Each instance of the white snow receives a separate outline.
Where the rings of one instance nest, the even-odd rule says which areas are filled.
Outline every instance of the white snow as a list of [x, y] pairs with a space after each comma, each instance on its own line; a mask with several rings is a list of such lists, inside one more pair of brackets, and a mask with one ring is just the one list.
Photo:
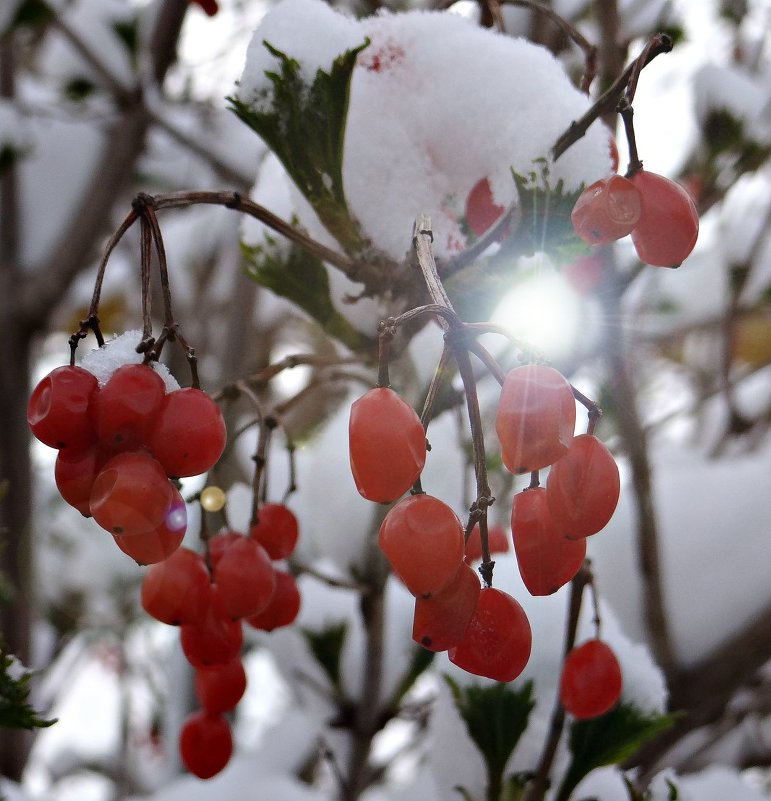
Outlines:
[[[507, 205], [516, 197], [510, 169], [525, 175], [535, 167], [534, 159], [547, 158], [550, 145], [587, 106], [589, 100], [574, 88], [558, 62], [547, 51], [528, 42], [480, 29], [458, 15], [416, 11], [400, 14], [384, 13], [358, 22], [330, 9], [319, 0], [283, 0], [266, 15], [252, 42], [238, 92], [239, 99], [263, 109], [270, 106], [271, 86], [263, 71], [276, 68], [262, 43], [264, 39], [300, 62], [306, 81], [321, 67], [328, 69], [336, 56], [369, 38], [372, 42], [360, 55], [353, 76], [344, 151], [344, 184], [350, 208], [375, 246], [401, 261], [409, 247], [413, 220], [423, 211], [434, 220], [435, 252], [441, 257], [462, 247], [466, 239], [460, 227], [467, 193], [480, 178], [489, 177], [497, 204]], [[599, 124], [550, 168], [552, 186], [562, 179], [571, 190], [606, 173], [609, 166], [606, 131]], [[320, 235], [318, 222], [303, 215], [300, 220], [315, 234]]]
[[[136, 352], [136, 347], [142, 339], [142, 333], [138, 330], [126, 332], [106, 341], [102, 347], [91, 350], [81, 359], [80, 366], [89, 371], [97, 377], [100, 386], [104, 386], [115, 371], [120, 367], [127, 364], [139, 364], [143, 361], [144, 355]], [[159, 362], [154, 362], [150, 365], [163, 378], [167, 392], [172, 391], [179, 388], [179, 384], [164, 364]]]

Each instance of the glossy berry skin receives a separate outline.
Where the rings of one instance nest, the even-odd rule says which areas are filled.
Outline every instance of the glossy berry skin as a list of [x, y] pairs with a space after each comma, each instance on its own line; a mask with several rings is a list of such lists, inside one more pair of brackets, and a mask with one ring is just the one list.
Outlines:
[[299, 534], [298, 522], [294, 514], [284, 504], [263, 504], [258, 511], [258, 521], [250, 527], [249, 536], [264, 548], [271, 559], [276, 560], [286, 559], [293, 553]]
[[497, 588], [488, 587], [481, 590], [476, 608], [462, 641], [456, 646], [450, 649], [448, 655], [451, 662], [470, 673], [503, 682], [512, 681], [523, 671], [530, 657], [532, 638], [530, 625], [522, 606], [511, 596]]
[[90, 502], [90, 510], [96, 522], [103, 528], [113, 534], [134, 534], [154, 530], [164, 522], [174, 497], [173, 487], [159, 463], [144, 452], [124, 452], [110, 459], [99, 472], [92, 487]]
[[186, 718], [180, 731], [179, 742], [180, 756], [188, 771], [201, 779], [209, 779], [223, 770], [230, 760], [233, 749], [232, 735], [228, 721], [220, 714], [203, 710], [193, 713]]
[[636, 186], [630, 180], [619, 175], [612, 175], [594, 183], [585, 189], [579, 197], [571, 213], [571, 221], [578, 236], [590, 245], [602, 245], [615, 241], [631, 233], [640, 220], [642, 204], [640, 194]]
[[414, 641], [428, 650], [436, 652], [446, 650], [461, 643], [476, 608], [481, 588], [478, 573], [465, 562], [459, 569], [455, 577], [449, 585], [431, 598], [416, 598], [414, 611], [412, 636]]
[[99, 440], [105, 445], [116, 450], [128, 450], [140, 448], [146, 441], [150, 430], [158, 414], [166, 392], [163, 380], [152, 367], [142, 364], [126, 364], [116, 370], [94, 398], [91, 411]]
[[32, 433], [38, 440], [51, 447], [59, 449], [81, 449], [94, 443], [96, 437], [89, 411], [90, 403], [98, 392], [98, 382], [93, 374], [77, 366], [64, 366], [55, 369], [41, 380], [34, 389], [28, 403], [27, 420]]
[[632, 233], [632, 241], [639, 257], [646, 264], [662, 267], [678, 267], [692, 251], [698, 238], [699, 223], [698, 212], [694, 203], [687, 191], [677, 183], [661, 175], [642, 170], [630, 178], [638, 189], [642, 200], [642, 210], [639, 222]]
[[277, 570], [275, 574], [276, 584], [274, 593], [267, 607], [259, 613], [248, 617], [244, 620], [255, 629], [270, 631], [287, 626], [294, 622], [299, 612], [301, 604], [301, 598], [299, 590], [293, 576], [283, 571]]
[[455, 576], [463, 560], [464, 552], [464, 530], [458, 518], [448, 505], [428, 494], [417, 494], [404, 499], [391, 509], [381, 524], [378, 541], [380, 547], [387, 558], [394, 573], [415, 597], [431, 597], [447, 586]]
[[207, 472], [219, 459], [225, 448], [227, 436], [224, 420], [216, 403], [201, 389], [190, 387], [168, 392], [164, 398], [156, 421], [148, 440], [148, 448], [163, 466], [168, 476], [177, 478], [197, 475]]
[[66, 448], [59, 451], [55, 464], [54, 472], [55, 482], [63, 499], [87, 517], [91, 517], [90, 504], [91, 490], [98, 474], [109, 457], [103, 453], [98, 444], [94, 443], [82, 449]]
[[620, 477], [616, 462], [609, 450], [596, 436], [586, 434], [575, 437], [567, 454], [552, 466], [547, 481], [546, 491], [550, 512], [557, 526], [571, 539], [586, 537], [598, 532], [606, 526], [615, 511], [620, 495]]
[[216, 15], [219, 9], [217, 0], [190, 0], [190, 2], [199, 6], [209, 17]]
[[236, 657], [225, 665], [217, 667], [197, 670], [194, 683], [195, 694], [203, 709], [209, 712], [220, 713], [234, 709], [244, 694], [247, 683], [247, 679], [243, 664], [240, 658]]
[[621, 669], [617, 659], [611, 648], [599, 639], [591, 639], [571, 650], [564, 662], [560, 684], [560, 700], [564, 709], [578, 719], [590, 719], [606, 713], [617, 703], [620, 697], [623, 683]]
[[488, 178], [484, 177], [478, 181], [469, 192], [465, 205], [465, 216], [467, 224], [475, 236], [479, 237], [495, 224], [505, 212], [505, 208], [494, 201], [491, 185]]
[[[490, 554], [499, 553], [504, 553], [509, 551], [509, 539], [507, 534], [503, 527], [499, 524], [488, 524], [488, 546]], [[481, 538], [479, 526], [475, 526], [465, 543], [465, 555], [464, 559], [468, 563], [482, 559], [482, 551]]]
[[165, 560], [150, 567], [145, 574], [141, 589], [141, 602], [144, 609], [148, 614], [161, 622], [171, 625], [179, 625], [198, 622], [203, 619], [208, 607], [211, 588], [209, 573], [202, 555], [185, 547], [180, 547]]
[[174, 496], [169, 510], [163, 523], [154, 530], [138, 534], [118, 535], [113, 535], [114, 541], [121, 550], [141, 565], [147, 565], [156, 564], [166, 559], [179, 548], [185, 535], [187, 523], [187, 510], [183, 499], [177, 488], [173, 487]]
[[566, 453], [574, 435], [576, 411], [574, 397], [569, 383], [556, 369], [543, 365], [532, 364], [515, 368], [508, 373], [502, 386], [496, 418], [496, 430], [501, 444], [503, 464], [513, 473], [533, 472], [555, 462]]
[[223, 605], [228, 615], [235, 620], [259, 613], [267, 607], [274, 593], [276, 582], [275, 573], [271, 560], [264, 548], [253, 540], [245, 536], [239, 536], [225, 549], [214, 568], [213, 579], [218, 588]]
[[524, 490], [515, 496], [512, 507], [511, 522], [515, 552], [521, 576], [526, 587], [532, 596], [545, 596], [554, 593], [574, 577], [583, 563], [586, 555], [586, 543], [584, 539], [568, 540], [552, 518], [549, 508], [545, 488], [538, 487]]
[[243, 641], [243, 635], [241, 623], [232, 619], [225, 608], [217, 586], [212, 585], [206, 612], [201, 620], [195, 623], [182, 625], [180, 631], [180, 642], [187, 661], [196, 668], [200, 669], [223, 665], [235, 658], [240, 652]]
[[349, 422], [349, 450], [351, 470], [358, 492], [367, 500], [383, 503], [392, 502], [409, 490], [418, 478], [425, 464], [426, 452], [425, 432], [418, 416], [413, 408], [388, 387], [379, 387], [371, 390], [352, 404]]

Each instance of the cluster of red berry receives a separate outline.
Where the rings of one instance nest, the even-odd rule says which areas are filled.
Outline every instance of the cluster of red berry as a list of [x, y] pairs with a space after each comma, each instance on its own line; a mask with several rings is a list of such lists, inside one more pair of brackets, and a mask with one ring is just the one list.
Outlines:
[[259, 522], [252, 525], [248, 535], [233, 531], [220, 532], [209, 539], [206, 557], [183, 546], [165, 561], [150, 566], [142, 582], [141, 599], [145, 612], [163, 623], [180, 627], [180, 641], [185, 658], [196, 669], [195, 690], [201, 709], [189, 715], [181, 728], [179, 742], [181, 757], [188, 770], [199, 778], [208, 779], [220, 772], [229, 762], [233, 748], [230, 726], [224, 714], [236, 708], [246, 688], [246, 677], [240, 654], [243, 641], [243, 622], [265, 632], [291, 624], [299, 613], [300, 597], [293, 575], [274, 566], [273, 561], [290, 557], [298, 538], [297, 520], [288, 508], [280, 504], [266, 504], [261, 508]]
[[187, 522], [185, 504], [175, 484], [169, 479], [197, 475], [208, 471], [220, 458], [226, 443], [225, 425], [217, 404], [203, 391], [192, 387], [167, 391], [162, 377], [148, 364], [127, 364], [118, 368], [101, 388], [92, 372], [74, 365], [56, 368], [39, 382], [29, 400], [27, 418], [33, 434], [43, 443], [59, 450], [55, 467], [55, 481], [64, 500], [109, 532], [122, 550], [143, 565], [159, 562], [177, 550], [184, 536]]
[[[472, 525], [469, 534], [449, 505], [415, 487], [426, 460], [425, 429], [414, 409], [388, 387], [377, 387], [352, 404], [349, 425], [350, 463], [356, 486], [363, 497], [383, 504], [399, 500], [388, 512], [379, 530], [379, 544], [397, 577], [415, 597], [413, 639], [428, 650], [447, 651], [451, 661], [468, 672], [502, 681], [510, 681], [522, 672], [530, 656], [533, 632], [523, 608], [510, 594], [481, 582], [469, 562], [480, 553], [478, 526]], [[510, 370], [503, 383], [496, 416], [496, 428], [501, 445], [503, 463], [513, 473], [532, 473], [531, 485], [514, 498], [511, 519], [515, 552], [524, 584], [533, 595], [552, 594], [576, 575], [586, 556], [586, 538], [604, 528], [615, 510], [620, 490], [618, 467], [606, 446], [591, 433], [574, 436], [576, 409], [573, 388], [556, 369], [533, 363]], [[564, 706], [580, 718], [601, 714], [617, 701], [621, 691], [620, 670], [609, 646], [600, 643], [588, 649], [591, 658], [579, 659], [587, 644], [574, 650], [565, 663], [562, 696]], [[496, 526], [488, 533], [488, 552], [508, 550]], [[591, 684], [600, 675], [604, 689], [585, 694], [582, 682]], [[538, 485], [538, 471], [550, 466], [546, 488]], [[616, 666], [618, 681], [604, 681], [611, 662]], [[412, 487], [414, 494], [401, 498]]]
[[663, 267], [678, 267], [693, 249], [698, 235], [699, 221], [696, 206], [687, 191], [677, 183], [663, 176], [641, 169], [626, 177], [614, 173], [590, 185], [580, 195], [570, 215], [577, 235], [590, 245], [608, 244], [630, 234], [639, 258], [646, 264]]

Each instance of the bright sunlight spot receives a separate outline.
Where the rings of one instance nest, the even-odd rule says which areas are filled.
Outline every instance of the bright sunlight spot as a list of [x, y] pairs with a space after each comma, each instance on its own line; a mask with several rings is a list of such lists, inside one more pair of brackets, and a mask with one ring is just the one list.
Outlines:
[[559, 274], [549, 271], [536, 274], [521, 281], [502, 299], [493, 316], [493, 322], [505, 328], [514, 336], [531, 345], [547, 359], [560, 359], [570, 354], [583, 334], [582, 329], [584, 322], [584, 302]]

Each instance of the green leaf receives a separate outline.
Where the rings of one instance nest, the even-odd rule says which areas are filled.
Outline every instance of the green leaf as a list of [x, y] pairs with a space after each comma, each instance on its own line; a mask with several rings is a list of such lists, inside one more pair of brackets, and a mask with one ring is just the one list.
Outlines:
[[278, 248], [274, 240], [266, 237], [266, 246], [241, 246], [247, 261], [247, 274], [260, 285], [289, 300], [315, 319], [325, 332], [354, 350], [367, 347], [370, 341], [357, 331], [335, 308], [330, 295], [328, 274], [322, 261], [299, 247], [292, 245], [283, 250]]
[[554, 801], [568, 801], [573, 790], [588, 773], [599, 767], [620, 763], [630, 756], [642, 745], [673, 724], [676, 716], [653, 713], [644, 713], [632, 704], [620, 703], [606, 714], [594, 719], [575, 721], [570, 728], [569, 745], [572, 758]]
[[92, 81], [85, 77], [76, 77], [68, 81], [64, 87], [64, 92], [67, 98], [74, 102], [80, 102], [85, 100], [94, 93], [96, 87]]
[[340, 664], [342, 649], [344, 645], [348, 630], [347, 623], [331, 624], [320, 631], [315, 631], [308, 629], [300, 629], [314, 656], [321, 666], [335, 688], [341, 690]]
[[[10, 24], [9, 31], [19, 27], [34, 27], [41, 26], [53, 18], [55, 12], [49, 4], [43, 0], [25, 0], [18, 8]], [[7, 31], [0, 31], [0, 35], [6, 32]]]
[[570, 261], [586, 250], [574, 231], [570, 215], [582, 188], [572, 192], [565, 191], [562, 179], [552, 188], [549, 179], [549, 170], [545, 159], [537, 159], [533, 170], [526, 177], [512, 171], [518, 194], [521, 214], [521, 221], [515, 239], [525, 255], [541, 251], [547, 252], [558, 261]]
[[419, 676], [433, 663], [435, 653], [424, 648], [420, 647], [414, 647], [411, 661], [392, 697], [392, 706], [397, 706], [404, 696], [410, 689]]
[[40, 718], [28, 701], [29, 691], [28, 685], [32, 674], [26, 671], [19, 677], [12, 677], [10, 672], [15, 660], [0, 646], [0, 728], [29, 729], [48, 727], [57, 721]]
[[112, 23], [113, 30], [118, 38], [125, 46], [132, 57], [137, 56], [139, 45], [139, 39], [138, 22], [136, 18], [125, 20]]
[[240, 119], [261, 136], [282, 163], [297, 186], [313, 207], [322, 223], [348, 253], [359, 253], [366, 245], [358, 224], [349, 212], [344, 193], [342, 171], [343, 148], [352, 74], [358, 54], [370, 43], [367, 39], [360, 47], [344, 52], [334, 61], [329, 73], [319, 68], [312, 83], [308, 86], [303, 77], [300, 63], [266, 42], [262, 43], [278, 61], [278, 71], [265, 73], [273, 88], [253, 100], [228, 99], [232, 110]]
[[504, 785], [504, 769], [520, 738], [527, 726], [530, 713], [535, 703], [532, 697], [532, 682], [526, 683], [517, 691], [504, 682], [488, 686], [472, 685], [461, 687], [449, 677], [444, 677], [453, 695], [455, 704], [466, 725], [469, 735], [483, 756], [487, 771], [487, 798], [491, 801], [500, 799]]

